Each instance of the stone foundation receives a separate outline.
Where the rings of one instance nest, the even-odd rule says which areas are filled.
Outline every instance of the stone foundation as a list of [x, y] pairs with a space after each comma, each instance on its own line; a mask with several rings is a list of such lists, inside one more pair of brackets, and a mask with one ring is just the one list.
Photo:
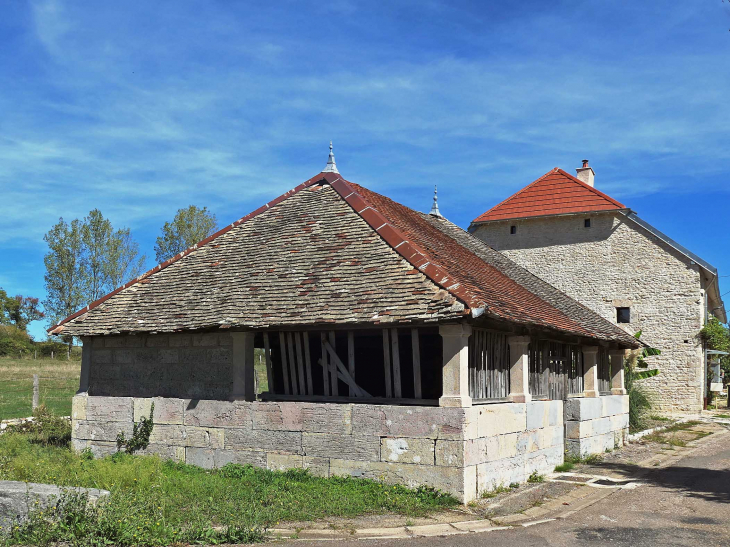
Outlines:
[[623, 446], [628, 441], [629, 423], [629, 395], [612, 395], [595, 398], [576, 398], [565, 401], [565, 408], [566, 452], [574, 456], [584, 457], [591, 454], [598, 454]]
[[275, 469], [304, 468], [319, 476], [351, 475], [413, 486], [427, 485], [452, 494], [465, 503], [484, 492], [514, 482], [523, 482], [534, 471], [545, 474], [563, 461], [563, 401], [504, 403], [458, 408], [290, 402], [257, 402], [156, 398], [108, 397], [77, 395], [73, 402], [73, 446], [77, 451], [89, 447], [97, 457], [116, 451], [115, 438], [121, 430], [129, 437], [133, 422], [149, 414], [150, 403], [155, 402], [154, 427], [147, 453], [208, 468], [219, 467], [231, 462]]

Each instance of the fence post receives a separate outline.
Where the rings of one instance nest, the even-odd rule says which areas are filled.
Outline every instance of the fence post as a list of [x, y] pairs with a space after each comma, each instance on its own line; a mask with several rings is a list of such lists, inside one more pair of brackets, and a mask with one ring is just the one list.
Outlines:
[[53, 361], [54, 357], [54, 353], [52, 349], [51, 351], [51, 358]]
[[39, 405], [39, 375], [34, 373], [33, 378], [33, 389], [32, 410], [34, 411]]

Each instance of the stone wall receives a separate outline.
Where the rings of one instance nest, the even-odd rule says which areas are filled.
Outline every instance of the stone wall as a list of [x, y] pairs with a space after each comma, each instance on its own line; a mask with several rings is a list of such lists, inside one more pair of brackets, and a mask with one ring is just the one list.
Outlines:
[[[616, 307], [631, 307], [631, 323], [619, 325], [631, 334], [642, 331], [642, 340], [662, 351], [662, 355], [650, 359], [650, 364], [660, 369], [661, 374], [643, 382], [653, 393], [658, 409], [666, 411], [699, 411], [702, 407], [704, 369], [702, 348], [699, 332], [704, 322], [705, 298], [697, 265], [620, 214], [605, 213], [601, 214], [552, 217], [496, 222], [478, 226], [474, 234], [491, 246], [609, 320], [616, 324]], [[591, 228], [584, 228], [584, 218], [591, 218]], [[510, 225], [517, 225], [517, 234], [510, 234]]]
[[147, 452], [208, 468], [221, 466], [231, 462], [275, 469], [303, 467], [320, 476], [348, 475], [416, 486], [424, 484], [449, 492], [465, 502], [475, 499], [478, 494], [502, 484], [524, 481], [534, 470], [544, 474], [563, 461], [563, 402], [557, 401], [482, 405], [466, 408], [422, 407], [291, 402], [242, 402], [165, 398], [104, 397], [77, 395], [73, 403], [73, 447], [78, 450], [89, 447], [97, 457], [114, 452], [117, 433], [131, 434], [133, 422], [148, 414], [151, 402], [155, 402], [154, 427]]
[[565, 400], [565, 418], [566, 452], [574, 456], [584, 457], [591, 454], [600, 454], [606, 451], [621, 447], [628, 442], [629, 426], [629, 395], [613, 395], [594, 398], [576, 398]]
[[229, 333], [204, 333], [200, 334], [134, 335], [93, 337], [90, 346], [89, 394], [94, 395], [148, 397], [152, 396], [209, 399], [228, 399], [232, 392], [232, 339]]

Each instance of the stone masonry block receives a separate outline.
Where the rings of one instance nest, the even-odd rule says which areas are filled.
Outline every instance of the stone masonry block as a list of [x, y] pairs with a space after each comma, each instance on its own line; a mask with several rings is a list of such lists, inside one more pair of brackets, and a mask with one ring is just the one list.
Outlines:
[[168, 346], [168, 335], [151, 335], [146, 338], [146, 346], [155, 348], [166, 347]]
[[440, 440], [436, 440], [435, 451], [435, 464], [441, 466], [453, 466], [460, 467], [476, 465], [480, 460], [478, 448], [479, 444], [477, 440], [456, 441], [452, 440]]
[[480, 412], [478, 420], [478, 437], [488, 437], [523, 431], [526, 429], [526, 403], [499, 403], [497, 404], [481, 405], [479, 409]]
[[562, 426], [564, 422], [564, 405], [563, 401], [551, 401], [549, 411], [549, 426]]
[[414, 488], [421, 485], [430, 486], [444, 492], [449, 492], [460, 500], [471, 499], [469, 493], [465, 494], [464, 469], [446, 466], [427, 466], [401, 463], [356, 461], [337, 459], [330, 459], [330, 476], [350, 476], [384, 481], [389, 484], [403, 484]]
[[89, 441], [88, 446], [90, 448], [94, 458], [101, 458], [112, 455], [117, 452], [116, 443], [112, 442], [96, 441]]
[[256, 403], [240, 401], [198, 400], [184, 400], [184, 424], [189, 425], [207, 427], [233, 427], [251, 429], [252, 408]]
[[284, 471], [288, 469], [295, 469], [303, 467], [303, 456], [295, 454], [281, 454], [271, 453], [267, 455], [267, 463], [266, 465], [269, 470], [276, 471]]
[[243, 465], [249, 464], [258, 467], [266, 467], [266, 453], [262, 451], [250, 450], [236, 450], [214, 449], [195, 447], [188, 447], [184, 449], [185, 451], [185, 461], [189, 464], [205, 468], [219, 468], [224, 466], [229, 463], [233, 463]]
[[217, 348], [207, 349], [206, 352], [206, 362], [212, 364], [230, 364], [232, 359], [232, 351], [230, 348], [216, 347]]
[[206, 333], [204, 334], [194, 334], [192, 338], [193, 346], [205, 346], [209, 347], [218, 345], [218, 334], [214, 333]]
[[[423, 465], [433, 465], [435, 458], [435, 440], [431, 439], [407, 438], [381, 438], [380, 455], [382, 461], [422, 464]], [[463, 443], [465, 441], [440, 441], [447, 442]]]
[[158, 398], [134, 398], [134, 418], [135, 422], [139, 422], [142, 417], [149, 417], [152, 403], [154, 402], [154, 416], [153, 420], [155, 424], [182, 425], [183, 423], [185, 401], [181, 399], [156, 397]]
[[302, 448], [304, 456], [329, 457], [334, 454], [350, 460], [380, 461], [380, 438], [372, 435], [365, 436], [357, 435], [338, 435], [319, 433], [302, 433]]
[[87, 419], [98, 421], [132, 422], [133, 418], [133, 399], [130, 397], [105, 397], [89, 396], [86, 406]]
[[103, 337], [104, 343], [104, 347], [109, 348], [120, 348], [125, 346], [126, 337], [122, 336], [110, 336], [108, 337]]
[[92, 338], [92, 348], [103, 348], [105, 344], [105, 340], [104, 337], [98, 336]]
[[525, 472], [525, 458], [522, 454], [511, 458], [506, 458], [477, 465], [477, 481], [479, 493], [491, 491], [501, 486], [507, 486], [512, 483], [520, 483], [525, 481], [528, 475]]
[[175, 334], [173, 335], [169, 335], [169, 343], [168, 341], [170, 347], [187, 347], [191, 345], [191, 336], [187, 334]]
[[180, 446], [172, 446], [165, 444], [150, 443], [148, 447], [140, 452], [140, 454], [151, 455], [157, 455], [163, 459], [176, 461], [180, 462], [185, 461], [185, 448]]
[[117, 437], [120, 432], [124, 433], [127, 438], [132, 434], [132, 422], [86, 421], [79, 420], [72, 423], [72, 437], [76, 439], [96, 441], [104, 441], [115, 442]]
[[573, 398], [565, 400], [565, 420], [572, 420], [577, 421], [586, 420], [590, 420], [602, 417], [603, 404], [600, 396], [595, 398]]
[[175, 425], [164, 425], [160, 424], [155, 426], [150, 437], [150, 442], [170, 445], [175, 446], [193, 447], [214, 448], [223, 448], [224, 442], [224, 434], [222, 429]]
[[71, 447], [74, 452], [78, 453], [82, 451], [88, 447], [89, 440], [72, 438], [71, 443]]
[[302, 432], [285, 431], [253, 430], [232, 428], [234, 429], [225, 429], [225, 448], [230, 449], [254, 449], [277, 453], [276, 452], [302, 454]]
[[128, 365], [132, 364], [134, 361], [134, 350], [125, 348], [119, 348], [113, 350], [113, 361], [115, 364]]
[[603, 406], [602, 411], [602, 416], [610, 416], [624, 413], [624, 398], [628, 398], [628, 396], [620, 395], [613, 395], [607, 396], [600, 397]]
[[86, 420], [87, 416], [87, 402], [89, 398], [86, 394], [82, 395], [75, 395], [72, 399], [72, 411], [71, 416], [73, 421], [80, 420]]
[[306, 432], [325, 433], [344, 435], [348, 435], [352, 434], [352, 407], [355, 405], [339, 404], [305, 404], [299, 403], [301, 406], [301, 416], [302, 430]]
[[104, 364], [108, 364], [112, 363], [112, 350], [106, 349], [95, 349], [92, 353], [92, 364], [97, 365]]
[[540, 429], [540, 428], [549, 426], [550, 416], [551, 401], [533, 401], [525, 404], [526, 410], [526, 430]]
[[352, 411], [352, 428], [353, 434], [388, 436], [392, 437], [462, 439], [477, 432], [471, 432], [473, 426], [469, 419], [471, 414], [464, 411], [472, 409], [436, 407], [412, 407], [388, 405], [354, 405]]

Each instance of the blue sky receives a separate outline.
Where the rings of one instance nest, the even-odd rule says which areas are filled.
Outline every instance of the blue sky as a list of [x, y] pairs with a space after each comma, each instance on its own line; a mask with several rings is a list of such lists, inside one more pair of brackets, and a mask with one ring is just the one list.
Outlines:
[[[129, 226], [153, 266], [153, 244], [162, 223], [187, 204], [210, 207], [222, 223], [230, 222], [320, 171], [326, 162], [328, 140], [333, 139], [339, 168], [345, 177], [420, 210], [429, 210], [433, 185], [438, 183], [441, 211], [463, 228], [477, 215], [557, 165], [571, 172], [587, 157], [596, 171], [596, 186], [636, 210], [645, 219], [730, 275], [727, 236], [730, 200], [730, 4], [717, 0], [685, 2], [583, 1], [460, 2], [418, 1], [363, 2], [347, 1], [235, 2], [231, 1], [81, 2], [49, 1], [1, 3], [0, 10], [0, 246], [0, 286], [9, 292], [43, 297], [43, 235], [60, 216], [70, 220], [98, 207], [117, 226]], [[30, 329], [37, 338], [45, 337], [40, 321]], [[723, 291], [730, 290], [730, 276], [721, 281]]]

